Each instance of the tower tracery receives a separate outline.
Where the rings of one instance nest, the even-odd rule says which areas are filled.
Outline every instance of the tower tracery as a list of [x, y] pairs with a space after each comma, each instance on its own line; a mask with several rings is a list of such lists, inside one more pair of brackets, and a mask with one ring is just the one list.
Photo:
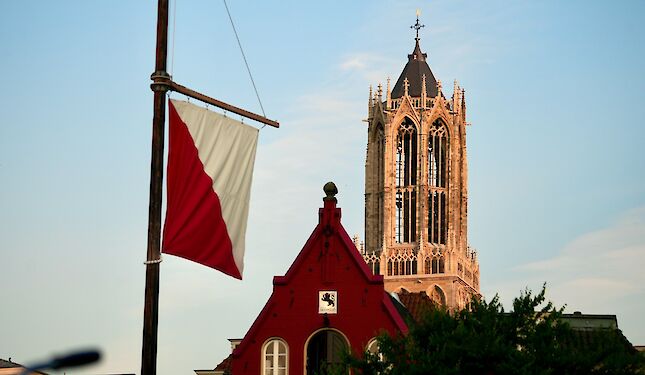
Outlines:
[[377, 95], [373, 96], [371, 90], [368, 105], [368, 142], [366, 163], [365, 216], [365, 236], [364, 257], [373, 271], [384, 275], [386, 289], [390, 291], [404, 289], [414, 292], [422, 291], [451, 308], [463, 307], [466, 296], [479, 294], [479, 267], [475, 252], [467, 244], [467, 208], [466, 109], [463, 89], [455, 82], [452, 98], [447, 99], [442, 91], [441, 82], [436, 79], [426, 61], [428, 55], [421, 51], [419, 33], [422, 27], [417, 16], [416, 24], [412, 26], [416, 33], [414, 50], [408, 57], [408, 61], [392, 89], [388, 77], [384, 102], [382, 98], [382, 84], [378, 85]]

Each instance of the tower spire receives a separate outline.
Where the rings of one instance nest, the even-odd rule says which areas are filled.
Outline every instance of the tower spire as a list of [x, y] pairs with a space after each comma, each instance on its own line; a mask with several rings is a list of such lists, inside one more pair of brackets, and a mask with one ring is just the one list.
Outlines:
[[[468, 168], [466, 156], [465, 105], [461, 88], [455, 83], [454, 96], [451, 102], [444, 96], [442, 84], [434, 76], [426, 60], [427, 55], [421, 51], [419, 30], [423, 28], [417, 11], [416, 23], [410, 27], [416, 33], [415, 46], [391, 92], [387, 84], [386, 106], [372, 105], [368, 120], [367, 149], [365, 163], [365, 246], [361, 254], [374, 274], [383, 275], [385, 289], [390, 292], [404, 289], [410, 293], [424, 293], [438, 306], [444, 306], [451, 310], [464, 308], [472, 296], [480, 296], [480, 277], [478, 261], [468, 249], [467, 230], [467, 194]], [[381, 85], [376, 86], [376, 96], [372, 93], [372, 101], [381, 100]]]
[[426, 26], [422, 24], [420, 24], [419, 15], [420, 17], [420, 11], [418, 8], [416, 11], [416, 22], [414, 25], [410, 26], [411, 29], [415, 29], [416, 31], [416, 35], [415, 40], [418, 42], [420, 40], [419, 35], [419, 30], [424, 27]]

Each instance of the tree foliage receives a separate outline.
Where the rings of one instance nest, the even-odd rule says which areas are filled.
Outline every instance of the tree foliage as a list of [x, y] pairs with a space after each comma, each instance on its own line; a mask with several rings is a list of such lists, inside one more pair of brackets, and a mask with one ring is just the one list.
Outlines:
[[378, 337], [379, 354], [346, 355], [346, 363], [358, 374], [406, 375], [423, 374], [445, 375], [465, 374], [643, 374], [643, 356], [632, 349], [619, 331], [607, 329], [588, 332], [583, 336], [584, 340], [561, 319], [563, 308], [556, 308], [551, 302], [545, 303], [545, 287], [536, 295], [527, 290], [514, 300], [512, 312], [505, 312], [496, 295], [490, 302], [473, 299], [469, 308], [456, 312], [450, 312], [444, 309], [431, 309], [425, 312], [419, 321], [409, 321], [409, 333], [405, 335], [391, 336], [384, 334]]

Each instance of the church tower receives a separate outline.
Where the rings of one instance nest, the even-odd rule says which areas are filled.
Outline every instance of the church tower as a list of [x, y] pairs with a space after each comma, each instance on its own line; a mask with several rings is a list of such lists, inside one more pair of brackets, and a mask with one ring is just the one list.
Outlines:
[[368, 101], [368, 138], [365, 183], [365, 242], [361, 252], [374, 273], [384, 275], [386, 290], [393, 291], [424, 292], [437, 303], [452, 308], [463, 308], [473, 295], [480, 295], [479, 278], [479, 266], [475, 252], [469, 247], [467, 239], [467, 195], [466, 108], [464, 91], [455, 80], [452, 98], [446, 98], [440, 81], [436, 80], [420, 47], [419, 31], [422, 27], [417, 14], [415, 46], [393, 89], [388, 78], [384, 97], [381, 83], [373, 93], [371, 86]]

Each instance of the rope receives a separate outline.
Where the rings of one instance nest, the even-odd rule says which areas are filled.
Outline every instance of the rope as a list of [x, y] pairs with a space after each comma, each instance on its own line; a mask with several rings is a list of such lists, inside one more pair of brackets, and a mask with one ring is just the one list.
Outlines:
[[[255, 83], [248, 63], [241, 44], [240, 40], [230, 13], [229, 9], [227, 5], [226, 0], [223, 0], [227, 13], [237, 41], [239, 47], [244, 61], [253, 87], [261, 109], [263, 116], [266, 117], [266, 116], [259, 94]], [[264, 128], [265, 124], [262, 128]]]
[[163, 258], [162, 260], [161, 254], [159, 258], [160, 259], [152, 260], [148, 260], [143, 262], [144, 265], [158, 264], [162, 262]]

